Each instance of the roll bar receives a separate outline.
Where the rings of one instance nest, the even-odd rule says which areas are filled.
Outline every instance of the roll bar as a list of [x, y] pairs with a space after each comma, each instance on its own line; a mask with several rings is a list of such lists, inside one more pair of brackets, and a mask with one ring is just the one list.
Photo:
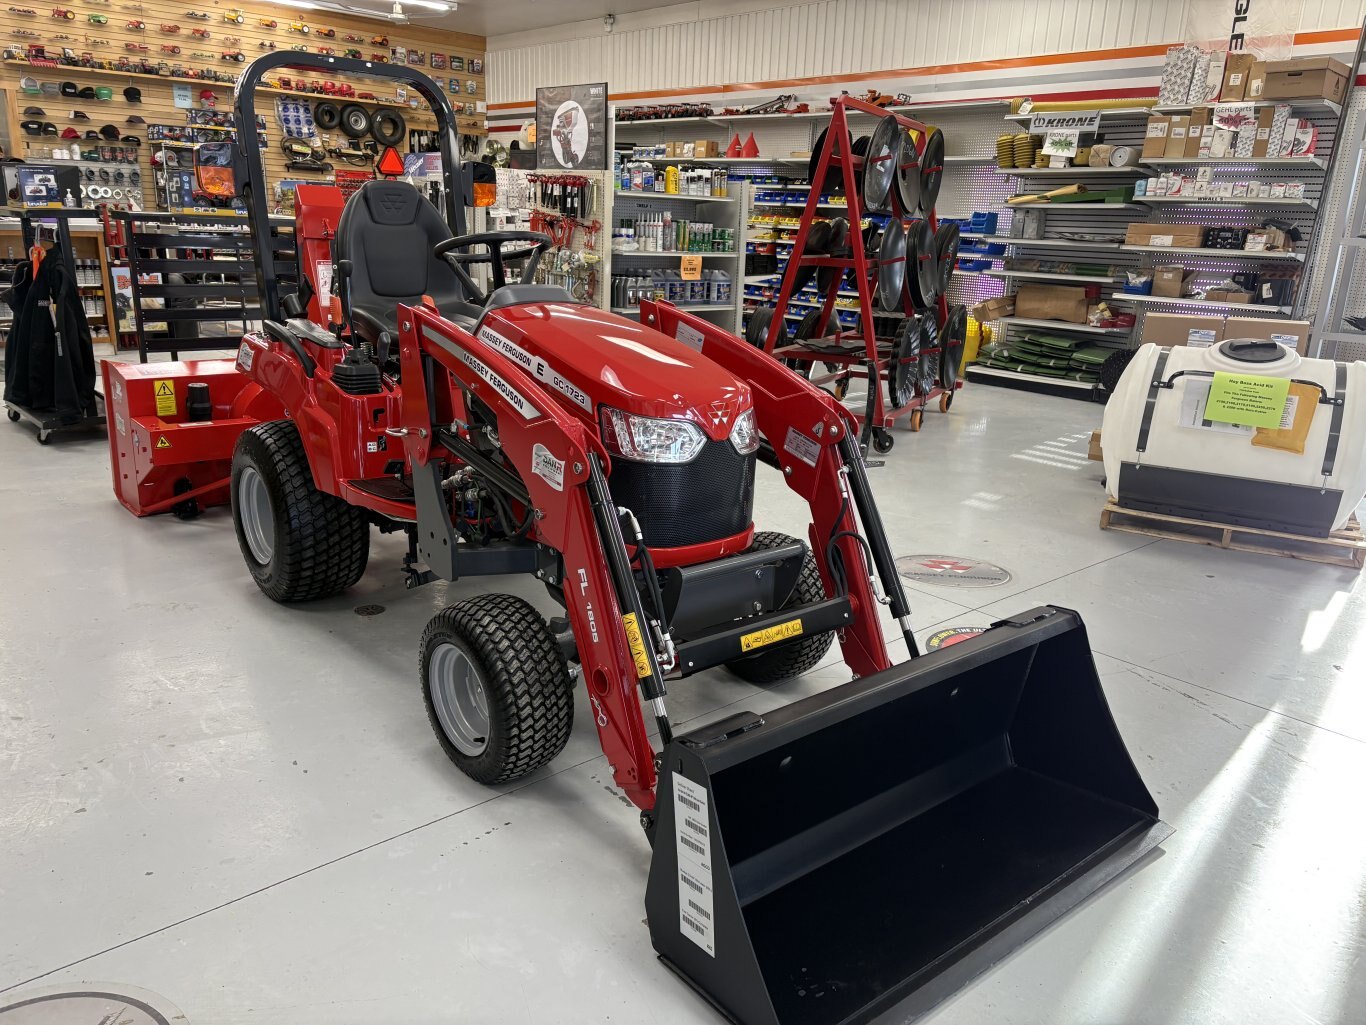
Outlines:
[[[440, 86], [423, 72], [399, 65], [296, 51], [273, 51], [255, 58], [242, 72], [234, 88], [233, 111], [239, 165], [245, 169], [246, 183], [243, 193], [251, 230], [260, 252], [268, 252], [270, 239], [269, 202], [263, 162], [258, 152], [255, 112], [255, 91], [267, 74], [284, 69], [403, 82], [415, 88], [436, 115], [446, 199], [446, 219], [455, 237], [466, 234], [465, 207], [472, 197], [472, 176], [469, 168], [459, 159], [459, 143], [455, 113]], [[272, 260], [262, 258], [256, 262], [260, 302], [266, 319], [281, 319], [279, 287]], [[335, 100], [344, 98], [321, 96], [317, 98]]]

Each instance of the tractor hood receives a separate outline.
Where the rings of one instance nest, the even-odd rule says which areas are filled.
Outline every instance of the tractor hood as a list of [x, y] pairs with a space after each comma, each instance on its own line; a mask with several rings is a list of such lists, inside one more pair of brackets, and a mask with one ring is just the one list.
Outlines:
[[738, 415], [753, 405], [749, 386], [686, 344], [636, 322], [586, 305], [553, 302], [518, 305], [489, 311], [478, 332], [479, 340], [520, 364], [575, 411], [597, 422], [599, 404], [639, 415], [660, 418], [686, 418], [697, 424], [711, 440], [727, 439]]

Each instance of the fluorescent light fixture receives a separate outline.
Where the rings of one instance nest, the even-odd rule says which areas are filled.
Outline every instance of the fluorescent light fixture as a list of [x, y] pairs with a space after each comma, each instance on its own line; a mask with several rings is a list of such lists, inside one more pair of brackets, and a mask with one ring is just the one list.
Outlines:
[[439, 2], [439, 0], [399, 0], [405, 6], [414, 6], [441, 12], [447, 12], [455, 9], [456, 4], [444, 2]]
[[316, 10], [321, 9], [318, 5], [307, 0], [274, 0], [278, 5], [307, 10]]

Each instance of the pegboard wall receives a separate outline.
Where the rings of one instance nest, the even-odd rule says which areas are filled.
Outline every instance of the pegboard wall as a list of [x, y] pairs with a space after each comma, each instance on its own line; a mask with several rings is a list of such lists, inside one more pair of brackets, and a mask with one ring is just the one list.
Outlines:
[[605, 253], [610, 244], [610, 231], [606, 226], [609, 171], [588, 171], [575, 173], [541, 172], [499, 167], [497, 171], [498, 198], [487, 213], [490, 230], [527, 230], [544, 232], [552, 238], [552, 247], [540, 258], [535, 277], [536, 282], [562, 285], [577, 299], [606, 309], [610, 292], [603, 284], [607, 268]]
[[1354, 89], [1338, 126], [1341, 142], [1331, 181], [1323, 193], [1317, 225], [1319, 240], [1307, 272], [1309, 277], [1301, 298], [1307, 316], [1315, 317], [1315, 333], [1360, 333], [1360, 340], [1337, 338], [1329, 340], [1317, 355], [1345, 361], [1366, 360], [1366, 332], [1358, 332], [1346, 323], [1319, 323], [1318, 312], [1327, 303], [1331, 289], [1340, 291], [1341, 312], [1348, 316], [1366, 316], [1366, 262], [1360, 258], [1361, 247], [1345, 250], [1340, 263], [1338, 238], [1361, 219], [1360, 206], [1366, 186], [1366, 168], [1363, 164], [1363, 137], [1366, 132], [1366, 90]]
[[[485, 38], [434, 28], [420, 21], [409, 24], [266, 4], [238, 7], [217, 1], [190, 5], [172, 0], [74, 0], [71, 7], [11, 7], [0, 15], [0, 44], [6, 48], [0, 78], [5, 93], [8, 134], [14, 154], [24, 159], [49, 161], [54, 151], [78, 150], [74, 163], [110, 174], [139, 172], [142, 207], [155, 208], [151, 154], [146, 124], [126, 122], [133, 115], [150, 124], [186, 127], [188, 110], [174, 103], [175, 86], [188, 87], [193, 108], [207, 107], [210, 93], [218, 110], [231, 110], [233, 82], [206, 80], [205, 75], [235, 77], [250, 59], [272, 50], [305, 49], [313, 53], [358, 51], [361, 58], [403, 63], [430, 76], [446, 89], [462, 134], [485, 135]], [[286, 179], [326, 181], [330, 175], [286, 169], [274, 100], [289, 96], [316, 102], [324, 96], [261, 87], [256, 94], [257, 111], [266, 117], [266, 145], [262, 152], [269, 183]], [[377, 101], [360, 103], [370, 111], [381, 105], [398, 109], [411, 129], [433, 129], [436, 121], [424, 104], [414, 110], [388, 82], [338, 76], [332, 80], [375, 95]], [[24, 91], [19, 82], [26, 76], [48, 83], [112, 89], [110, 100]], [[107, 124], [119, 131], [115, 140], [62, 139], [62, 130], [98, 131]], [[68, 57], [97, 67], [31, 63], [24, 58], [35, 45], [50, 58]], [[336, 130], [318, 135], [324, 148], [345, 148], [350, 140]], [[25, 120], [53, 125], [58, 135], [29, 135], [20, 128]], [[281, 76], [321, 84], [327, 75], [281, 71]], [[141, 91], [141, 103], [128, 102], [123, 91], [130, 87]], [[331, 156], [328, 161], [341, 170], [352, 166]], [[123, 135], [140, 139], [140, 145], [121, 141]], [[38, 108], [43, 114], [24, 115], [28, 108]]]

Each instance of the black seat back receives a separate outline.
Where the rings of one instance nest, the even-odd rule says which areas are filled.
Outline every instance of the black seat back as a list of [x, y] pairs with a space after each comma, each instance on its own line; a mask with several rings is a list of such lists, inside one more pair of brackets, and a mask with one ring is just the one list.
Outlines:
[[437, 244], [453, 236], [437, 209], [410, 183], [392, 180], [373, 180], [365, 183], [346, 205], [339, 222], [333, 252], [336, 260], [351, 260], [350, 303], [353, 311], [360, 310], [390, 327], [395, 323], [397, 303], [411, 304], [428, 294], [441, 309], [468, 302], [468, 295], [448, 263], [431, 252]]

